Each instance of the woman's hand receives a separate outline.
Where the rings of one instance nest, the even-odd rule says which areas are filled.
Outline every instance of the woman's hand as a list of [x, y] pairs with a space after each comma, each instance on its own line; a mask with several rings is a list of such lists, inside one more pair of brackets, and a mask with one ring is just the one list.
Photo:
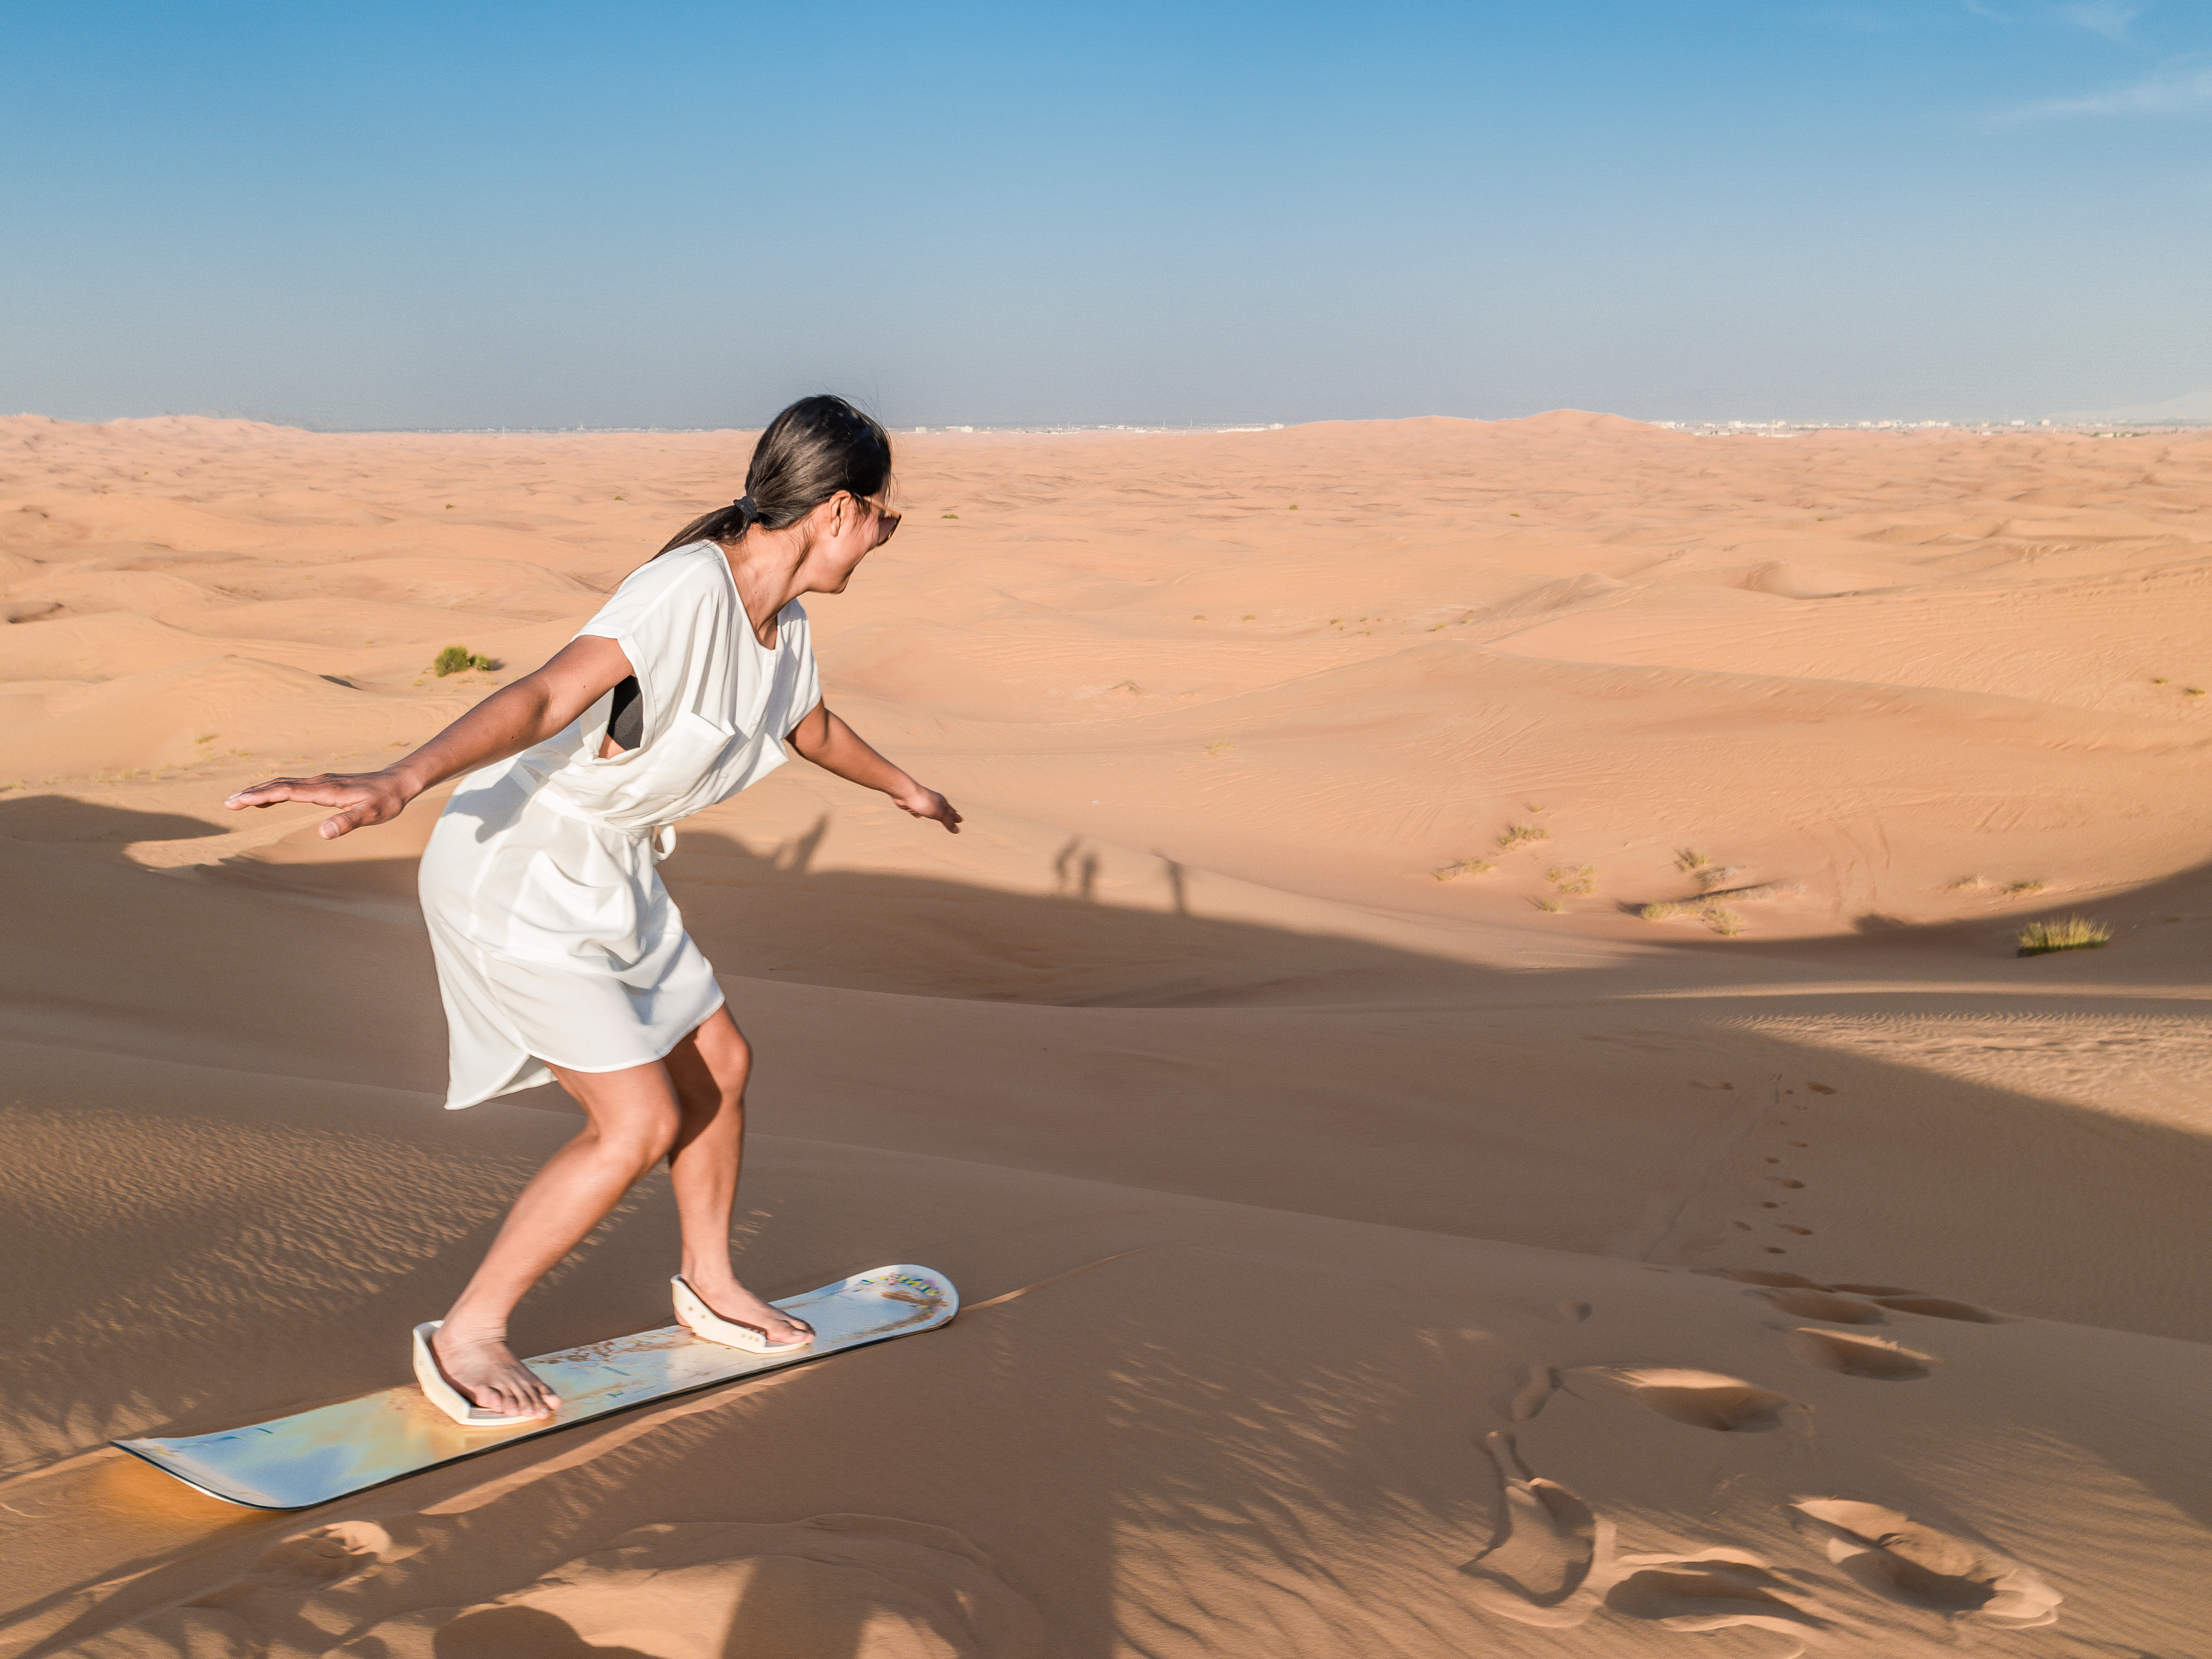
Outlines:
[[789, 732], [788, 741], [801, 756], [847, 781], [885, 793], [901, 809], [919, 818], [939, 822], [950, 833], [957, 834], [963, 817], [942, 795], [922, 786], [868, 745], [841, 719], [818, 701]]
[[934, 791], [915, 784], [909, 791], [892, 793], [891, 799], [901, 809], [919, 818], [938, 821], [951, 833], [957, 835], [963, 817], [945, 797]]
[[356, 829], [390, 822], [417, 795], [445, 781], [525, 750], [557, 733], [633, 671], [617, 641], [592, 635], [574, 640], [544, 665], [483, 699], [422, 747], [376, 773], [276, 779], [234, 793], [223, 804], [233, 810], [300, 800], [341, 808], [319, 827], [323, 838], [337, 838]]
[[278, 778], [238, 791], [227, 798], [223, 805], [232, 810], [264, 807], [288, 801], [308, 802], [342, 809], [319, 824], [319, 832], [324, 838], [337, 838], [357, 828], [388, 822], [398, 816], [417, 791], [388, 770], [361, 775], [323, 775], [304, 779]]

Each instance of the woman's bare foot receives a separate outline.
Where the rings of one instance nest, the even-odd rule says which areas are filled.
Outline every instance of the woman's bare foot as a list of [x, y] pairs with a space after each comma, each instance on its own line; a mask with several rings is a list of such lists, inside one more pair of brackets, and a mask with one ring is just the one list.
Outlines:
[[433, 1335], [431, 1345], [436, 1362], [447, 1378], [478, 1407], [506, 1414], [550, 1418], [562, 1404], [557, 1395], [515, 1358], [501, 1333], [459, 1334], [448, 1323]]
[[696, 1276], [688, 1270], [683, 1277], [709, 1310], [724, 1320], [762, 1333], [769, 1343], [780, 1346], [813, 1339], [816, 1333], [807, 1322], [787, 1316], [749, 1291], [729, 1274]]

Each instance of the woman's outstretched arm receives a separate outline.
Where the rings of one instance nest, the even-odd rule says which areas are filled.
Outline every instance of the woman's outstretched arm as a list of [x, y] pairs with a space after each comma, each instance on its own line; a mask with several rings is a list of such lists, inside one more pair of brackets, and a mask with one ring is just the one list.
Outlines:
[[800, 755], [825, 769], [857, 784], [884, 793], [903, 810], [918, 817], [939, 822], [951, 833], [957, 834], [963, 817], [940, 794], [921, 785], [867, 744], [842, 720], [819, 702], [789, 734], [790, 744]]
[[298, 800], [341, 808], [321, 823], [319, 832], [326, 839], [392, 819], [419, 793], [449, 778], [523, 751], [559, 732], [601, 696], [632, 673], [631, 666], [618, 644], [611, 639], [590, 635], [577, 638], [539, 668], [487, 697], [415, 751], [376, 773], [276, 779], [236, 792], [223, 803], [234, 810]]

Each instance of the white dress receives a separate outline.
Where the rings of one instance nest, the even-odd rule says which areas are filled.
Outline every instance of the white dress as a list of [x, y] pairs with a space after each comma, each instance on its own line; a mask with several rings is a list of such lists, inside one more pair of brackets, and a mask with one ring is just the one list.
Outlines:
[[449, 1109], [553, 1079], [544, 1060], [579, 1072], [613, 1071], [658, 1060], [723, 1003], [722, 993], [653, 868], [673, 846], [672, 821], [730, 797], [785, 763], [784, 738], [820, 700], [805, 613], [794, 600], [780, 611], [774, 651], [758, 643], [720, 548], [705, 541], [669, 551], [639, 567], [580, 634], [616, 640], [640, 682], [644, 738], [635, 750], [598, 759], [610, 715], [611, 692], [550, 741], [464, 778], [435, 825], [420, 864], [419, 892], [430, 933], [450, 1036]]

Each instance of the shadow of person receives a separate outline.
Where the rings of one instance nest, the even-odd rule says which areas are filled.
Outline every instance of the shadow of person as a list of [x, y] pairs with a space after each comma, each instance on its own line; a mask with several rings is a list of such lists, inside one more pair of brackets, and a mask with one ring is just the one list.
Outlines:
[[0, 838], [27, 842], [120, 849], [128, 844], [214, 837], [228, 833], [225, 827], [182, 814], [142, 811], [56, 794], [0, 796]]

